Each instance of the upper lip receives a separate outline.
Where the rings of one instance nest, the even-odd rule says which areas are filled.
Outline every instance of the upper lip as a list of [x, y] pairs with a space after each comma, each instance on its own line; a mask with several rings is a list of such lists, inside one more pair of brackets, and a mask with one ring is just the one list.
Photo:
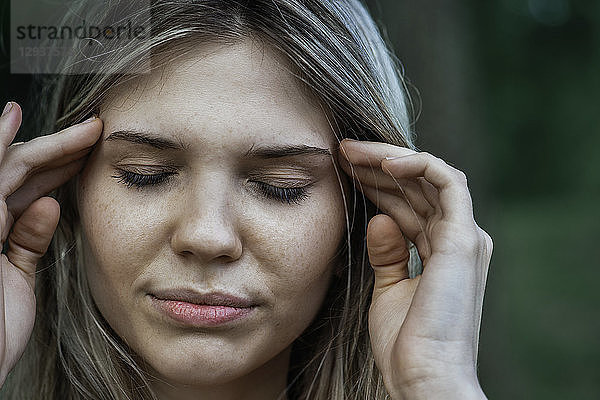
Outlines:
[[173, 289], [157, 290], [150, 293], [153, 297], [163, 300], [180, 301], [201, 305], [224, 306], [243, 308], [255, 305], [253, 301], [247, 298], [223, 292], [216, 291], [205, 293], [204, 294], [191, 289], [180, 288], [182, 289]]

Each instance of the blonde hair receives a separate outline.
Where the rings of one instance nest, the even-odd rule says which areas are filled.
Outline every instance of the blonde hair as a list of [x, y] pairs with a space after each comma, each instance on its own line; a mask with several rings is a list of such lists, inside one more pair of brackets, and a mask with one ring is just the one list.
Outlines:
[[[135, 77], [122, 71], [135, 71], [144, 55], [152, 54], [153, 68], [191, 50], [200, 42], [232, 43], [251, 36], [285, 54], [293, 66], [293, 73], [320, 103], [329, 118], [336, 137], [385, 142], [414, 149], [407, 97], [398, 62], [390, 52], [364, 6], [357, 0], [339, 0], [189, 1], [152, 1], [148, 24], [153, 31], [142, 47], [125, 46], [107, 51], [97, 73], [58, 76], [45, 89], [48, 99], [43, 113], [49, 122], [45, 130], [54, 131], [80, 121], [98, 110], [112, 87]], [[36, 287], [38, 307], [34, 332], [23, 357], [9, 376], [2, 393], [2, 399], [155, 399], [143, 363], [112, 330], [96, 307], [89, 290], [82, 260], [82, 234], [75, 199], [75, 179], [55, 192], [62, 209], [60, 222], [48, 252], [39, 265]], [[286, 393], [289, 399], [356, 400], [389, 398], [373, 359], [368, 332], [368, 313], [373, 285], [373, 275], [368, 261], [365, 238], [367, 222], [379, 210], [353, 186], [349, 197], [344, 199], [347, 218], [347, 235], [340, 245], [336, 273], [318, 316], [294, 343]], [[411, 243], [410, 276], [420, 273], [420, 262], [414, 247]]]

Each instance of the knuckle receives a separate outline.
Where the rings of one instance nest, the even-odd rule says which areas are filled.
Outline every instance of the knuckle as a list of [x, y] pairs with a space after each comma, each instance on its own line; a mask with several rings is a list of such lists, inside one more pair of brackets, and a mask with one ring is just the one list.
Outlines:
[[438, 160], [438, 158], [432, 154], [428, 152], [424, 151], [419, 153], [421, 156], [425, 158], [429, 161], [434, 161]]
[[447, 242], [448, 248], [444, 249], [444, 253], [455, 254], [461, 254], [471, 259], [476, 259], [482, 252], [482, 244], [479, 236], [473, 227], [462, 225], [454, 235], [454, 240]]
[[479, 227], [478, 228], [478, 229], [480, 237], [481, 246], [483, 250], [484, 255], [488, 258], [490, 258], [493, 251], [493, 241], [491, 237], [486, 231]]
[[462, 184], [466, 185], [467, 183], [467, 178], [466, 174], [463, 171], [456, 169], [455, 170], [456, 179]]
[[467, 178], [466, 174], [462, 171], [449, 164], [441, 158], [437, 157], [430, 153], [426, 152], [422, 152], [418, 154], [420, 154], [425, 158], [426, 158], [428, 162], [435, 163], [442, 167], [446, 168], [453, 173], [456, 178], [456, 180], [462, 183], [467, 183]]
[[493, 247], [494, 247], [492, 238], [488, 235], [486, 233], [486, 246], [488, 254], [491, 256], [491, 255], [493, 251]]
[[462, 233], [460, 236], [459, 247], [463, 253], [468, 255], [473, 258], [478, 258], [482, 256], [486, 257], [488, 253], [489, 248], [486, 241], [479, 231], [480, 230], [475, 224], [474, 228], [473, 226], [464, 228]]
[[484, 231], [484, 235], [486, 242], [488, 248], [490, 252], [493, 250], [493, 241], [491, 237], [488, 233]]
[[472, 232], [472, 234], [468, 236], [467, 242], [467, 246], [468, 250], [471, 254], [476, 255], [481, 254], [482, 250], [482, 243], [479, 236], [474, 232]]

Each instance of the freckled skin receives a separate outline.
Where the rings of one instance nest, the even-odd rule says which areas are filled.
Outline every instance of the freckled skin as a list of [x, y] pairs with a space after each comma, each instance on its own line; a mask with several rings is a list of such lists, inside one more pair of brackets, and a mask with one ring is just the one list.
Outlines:
[[[345, 223], [341, 190], [331, 159], [326, 156], [322, 167], [303, 172], [294, 161], [269, 160], [247, 163], [242, 156], [253, 144], [303, 144], [330, 149], [333, 154], [338, 144], [321, 109], [299, 89], [282, 56], [247, 40], [236, 45], [201, 47], [163, 69], [115, 89], [100, 115], [105, 124], [102, 139], [79, 178], [78, 202], [85, 239], [85, 265], [94, 300], [110, 325], [148, 365], [150, 372], [174, 386], [190, 385], [186, 390], [156, 385], [163, 399], [187, 396], [191, 398], [276, 398], [286, 383], [290, 346], [314, 318], [323, 300], [334, 269], [331, 261], [344, 237]], [[183, 286], [205, 291], [219, 290], [250, 297], [260, 304], [252, 316], [229, 328], [196, 329], [174, 325], [150, 307], [146, 294], [153, 288], [170, 288]], [[248, 175], [259, 168], [266, 172], [265, 183], [279, 185], [287, 179], [312, 180], [308, 198], [289, 205], [263, 196], [246, 181]], [[173, 180], [154, 187], [129, 188], [116, 178], [115, 165], [137, 164], [159, 167], [166, 163], [176, 164], [179, 169]], [[120, 129], [139, 129], [178, 139], [190, 145], [186, 152], [156, 149], [123, 141], [103, 142], [108, 134]]]

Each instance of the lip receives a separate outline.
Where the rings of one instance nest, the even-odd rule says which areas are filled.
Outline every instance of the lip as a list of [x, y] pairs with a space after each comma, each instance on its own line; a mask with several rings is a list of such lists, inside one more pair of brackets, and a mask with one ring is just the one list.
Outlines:
[[153, 306], [159, 311], [174, 320], [183, 324], [203, 327], [221, 325], [243, 318], [255, 311], [256, 305], [251, 299], [222, 292], [211, 292], [203, 294], [189, 289], [168, 289], [166, 290], [159, 290], [149, 293]]

